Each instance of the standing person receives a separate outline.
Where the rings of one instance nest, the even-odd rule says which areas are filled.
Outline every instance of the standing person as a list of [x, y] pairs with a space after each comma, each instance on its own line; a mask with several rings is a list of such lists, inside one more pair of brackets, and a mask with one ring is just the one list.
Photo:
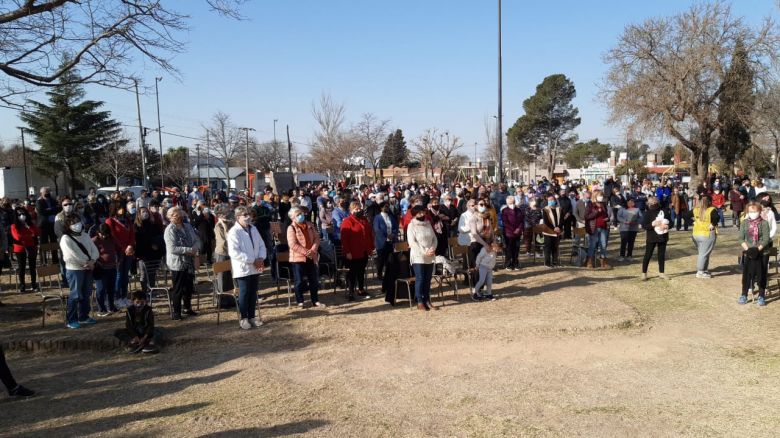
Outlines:
[[739, 241], [743, 252], [744, 263], [742, 277], [742, 289], [738, 304], [746, 304], [748, 291], [752, 288], [754, 283], [759, 283], [759, 296], [757, 302], [757, 306], [765, 306], [765, 296], [766, 284], [761, 284], [762, 272], [765, 268], [762, 260], [764, 252], [771, 241], [769, 223], [761, 217], [762, 207], [756, 203], [749, 203], [747, 207], [747, 214], [740, 227]]
[[378, 277], [383, 278], [384, 268], [392, 255], [394, 250], [394, 245], [397, 240], [398, 232], [398, 224], [396, 219], [389, 212], [389, 204], [383, 203], [379, 205], [379, 213], [375, 216], [373, 225], [374, 243], [377, 252], [376, 263]]
[[725, 195], [721, 191], [720, 187], [718, 185], [713, 191], [710, 202], [711, 206], [715, 208], [719, 217], [721, 227], [725, 227], [725, 219], [724, 208], [726, 201]]
[[231, 263], [232, 275], [239, 287], [239, 295], [238, 302], [240, 313], [240, 328], [246, 330], [262, 325], [262, 321], [257, 321], [256, 314], [257, 292], [260, 273], [264, 271], [264, 261], [266, 257], [266, 248], [258, 230], [253, 224], [248, 208], [239, 206], [235, 211], [236, 223], [232, 226], [227, 234], [227, 248]]
[[734, 184], [731, 189], [729, 193], [729, 200], [732, 212], [732, 223], [739, 229], [741, 221], [740, 220], [741, 215], [747, 202], [744, 194], [740, 191], [740, 187], [736, 184]]
[[572, 239], [572, 229], [575, 225], [573, 213], [574, 203], [567, 193], [566, 189], [560, 189], [560, 195], [558, 199], [558, 204], [560, 208], [562, 219], [563, 239]]
[[415, 293], [418, 310], [438, 310], [438, 308], [433, 306], [430, 301], [430, 290], [434, 266], [435, 254], [437, 243], [436, 235], [430, 223], [426, 220], [425, 207], [417, 205], [410, 210], [414, 218], [409, 225], [407, 231], [407, 239], [410, 249], [410, 260], [415, 276]]
[[684, 231], [688, 231], [689, 222], [686, 217], [688, 214], [688, 206], [684, 192], [680, 190], [675, 186], [672, 193], [671, 201], [672, 215], [676, 230], [680, 231], [683, 227]]
[[618, 211], [618, 219], [620, 236], [621, 240], [619, 261], [633, 258], [633, 250], [635, 241], [642, 218], [642, 214], [636, 206], [634, 198], [629, 198], [627, 202], [627, 207]]
[[709, 196], [705, 195], [700, 197], [698, 206], [693, 211], [694, 224], [692, 236], [693, 241], [698, 251], [696, 278], [702, 278], [706, 279], [711, 278], [711, 274], [708, 270], [710, 256], [715, 246], [718, 232], [717, 228], [720, 217], [716, 208], [712, 206]]
[[[325, 198], [322, 203], [321, 207], [319, 209], [319, 222], [321, 233], [321, 237], [324, 239], [331, 240], [334, 232], [333, 219], [333, 210], [334, 212], [333, 201], [329, 198]], [[319, 198], [318, 199], [318, 205], [319, 203]]]
[[88, 235], [83, 230], [83, 224], [77, 216], [68, 216], [65, 221], [64, 233], [60, 243], [63, 258], [66, 268], [66, 275], [70, 291], [67, 307], [67, 327], [71, 329], [78, 329], [85, 325], [91, 325], [97, 322], [89, 316], [91, 308], [90, 301], [92, 293], [92, 272], [99, 257], [99, 251]]
[[342, 249], [348, 270], [347, 281], [349, 290], [348, 301], [354, 301], [356, 287], [358, 296], [368, 299], [370, 295], [365, 292], [365, 272], [368, 258], [374, 249], [374, 242], [373, 231], [367, 220], [359, 202], [354, 201], [349, 205], [351, 215], [343, 220], [341, 230], [341, 237]]
[[478, 255], [482, 248], [488, 245], [492, 242], [494, 237], [493, 228], [488, 207], [489, 201], [484, 199], [478, 201], [476, 213], [471, 217], [469, 237], [470, 238], [469, 255], [470, 268], [476, 267], [475, 263]]
[[[233, 221], [228, 218], [229, 210], [226, 206], [219, 204], [214, 211], [217, 222], [215, 226], [215, 242], [214, 257], [216, 263], [229, 260], [229, 253], [227, 243], [227, 234], [233, 225]], [[216, 286], [218, 291], [222, 292], [233, 289], [232, 271], [226, 271], [217, 275], [216, 280]]]
[[156, 286], [156, 276], [159, 265], [162, 258], [165, 254], [164, 233], [164, 229], [161, 222], [156, 221], [147, 207], [139, 207], [134, 223], [135, 233], [137, 243], [135, 251], [135, 254], [140, 272], [140, 281], [143, 292], [148, 293], [150, 288]]
[[519, 253], [525, 218], [522, 210], [516, 207], [516, 200], [514, 196], [510, 196], [506, 198], [507, 206], [501, 211], [505, 246], [505, 258], [507, 261], [506, 269], [514, 270], [519, 269]]
[[37, 290], [38, 286], [36, 279], [36, 270], [38, 241], [40, 234], [39, 230], [33, 223], [27, 212], [24, 208], [17, 207], [15, 214], [15, 219], [10, 228], [10, 232], [14, 242], [12, 249], [18, 264], [17, 269], [19, 289], [19, 293], [26, 293], [26, 278], [25, 274], [26, 266], [29, 266], [31, 281], [31, 286], [33, 290]]
[[[191, 224], [198, 234], [201, 244], [201, 253], [204, 255], [207, 265], [213, 265], [213, 253], [215, 245], [215, 218], [211, 212], [210, 208], [203, 205], [198, 206], [197, 214], [194, 214], [192, 219]], [[261, 206], [260, 211], [266, 211], [268, 210]], [[270, 225], [268, 225], [269, 229], [269, 237], [270, 235]]]
[[648, 200], [648, 209], [643, 216], [642, 226], [646, 231], [646, 244], [642, 267], [642, 281], [647, 281], [647, 270], [655, 248], [657, 247], [658, 253], [659, 277], [665, 280], [670, 278], [664, 273], [665, 265], [665, 256], [668, 239], [669, 221], [666, 217], [668, 216], [661, 207], [658, 199], [651, 196]]
[[[54, 226], [55, 218], [59, 210], [57, 202], [52, 196], [49, 187], [42, 187], [40, 190], [40, 196], [37, 200], [35, 206], [38, 219], [37, 227], [40, 231], [40, 243], [58, 242], [57, 238], [54, 232]], [[58, 256], [55, 252], [52, 263], [58, 263]]]
[[460, 213], [459, 213], [457, 208], [453, 204], [452, 196], [449, 194], [445, 194], [443, 198], [443, 205], [440, 210], [443, 215], [447, 216], [449, 220], [446, 227], [448, 231], [448, 237], [453, 237], [458, 235], [458, 225]]
[[[493, 269], [496, 263], [496, 257], [497, 253], [500, 249], [499, 243], [494, 242], [489, 246], [483, 247], [477, 257], [475, 264], [479, 272], [479, 281], [475, 286], [472, 295], [472, 300], [477, 301], [487, 300], [490, 301], [495, 301], [492, 291], [492, 285]], [[481, 288], [486, 285], [486, 294], [481, 294]]]
[[111, 229], [111, 235], [116, 240], [119, 245], [121, 250], [117, 266], [117, 273], [115, 289], [116, 295], [117, 307], [124, 308], [129, 305], [128, 295], [129, 273], [134, 259], [136, 242], [134, 225], [130, 216], [126, 211], [126, 207], [121, 201], [112, 203], [109, 212], [109, 217], [105, 222]]
[[[294, 276], [296, 300], [299, 308], [304, 308], [304, 280], [307, 280], [312, 303], [314, 307], [325, 308], [326, 306], [319, 301], [318, 294], [319, 289], [318, 256], [320, 241], [319, 235], [313, 223], [308, 220], [309, 214], [305, 207], [293, 207], [288, 214], [292, 222], [287, 231], [287, 238], [290, 251], [290, 263]], [[363, 270], [365, 270], [367, 258], [363, 260]]]
[[612, 215], [611, 215], [613, 227], [618, 228], [618, 221], [617, 214], [620, 209], [624, 209], [626, 206], [626, 200], [621, 192], [619, 186], [613, 185], [611, 194], [609, 200], [609, 204], [612, 211]]
[[30, 397], [35, 395], [35, 391], [29, 389], [17, 383], [12, 374], [7, 364], [2, 346], [0, 344], [0, 380], [4, 385], [10, 397]]
[[535, 246], [535, 237], [533, 229], [535, 225], [539, 225], [542, 219], [542, 210], [538, 204], [538, 200], [533, 196], [523, 210], [524, 220], [524, 226], [523, 237], [525, 245], [525, 251], [527, 256], [531, 256], [532, 252], [536, 250]]
[[596, 250], [600, 247], [600, 267], [606, 269], [611, 268], [607, 261], [607, 249], [609, 232], [610, 214], [611, 210], [607, 206], [601, 191], [595, 189], [592, 194], [595, 200], [587, 204], [585, 216], [585, 226], [589, 239], [588, 255], [586, 261], [586, 268], [593, 268], [595, 263]]
[[[182, 315], [197, 316], [196, 312], [192, 310], [191, 301], [194, 290], [195, 266], [195, 259], [199, 254], [201, 244], [197, 234], [189, 223], [184, 223], [185, 213], [181, 207], [173, 207], [167, 211], [167, 217], [170, 222], [165, 230], [164, 237], [166, 248], [166, 262], [168, 269], [172, 272], [173, 284], [171, 293], [173, 304], [172, 320], [182, 320]], [[182, 301], [184, 305], [184, 311], [182, 311]]]
[[476, 200], [470, 199], [467, 201], [464, 200], [459, 203], [459, 207], [463, 206], [464, 210], [460, 215], [458, 221], [458, 244], [461, 246], [470, 246], [470, 241], [469, 237], [470, 229], [470, 224], [472, 216], [476, 213]]
[[96, 235], [92, 238], [93, 242], [98, 250], [99, 256], [96, 262], [93, 274], [96, 290], [96, 299], [98, 307], [97, 317], [105, 317], [118, 311], [115, 302], [115, 293], [117, 261], [119, 256], [120, 250], [116, 242], [111, 235], [111, 229], [104, 223], [99, 225]]
[[552, 269], [555, 266], [560, 266], [558, 249], [562, 232], [561, 225], [562, 217], [561, 212], [554, 195], [550, 194], [547, 199], [547, 205], [543, 210], [543, 219], [544, 229], [543, 233], [544, 239], [544, 244], [545, 266]]

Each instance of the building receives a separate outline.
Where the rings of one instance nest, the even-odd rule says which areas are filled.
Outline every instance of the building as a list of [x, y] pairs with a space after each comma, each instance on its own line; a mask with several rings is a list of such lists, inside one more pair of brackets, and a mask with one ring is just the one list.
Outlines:
[[[245, 189], [245, 169], [240, 167], [229, 167], [227, 178], [224, 167], [208, 166], [194, 166], [191, 172], [189, 182], [191, 185], [208, 186], [210, 191], [234, 189], [235, 190], [241, 190]], [[250, 182], [254, 182], [253, 174], [250, 178]]]

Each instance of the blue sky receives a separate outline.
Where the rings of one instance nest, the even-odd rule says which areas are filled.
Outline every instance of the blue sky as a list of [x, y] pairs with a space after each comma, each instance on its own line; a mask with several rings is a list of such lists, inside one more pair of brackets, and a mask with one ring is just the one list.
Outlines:
[[[256, 128], [259, 140], [273, 139], [273, 120], [278, 118], [277, 131], [280, 139], [288, 123], [298, 152], [305, 154], [315, 128], [310, 105], [324, 92], [346, 105], [348, 122], [357, 120], [362, 113], [370, 112], [402, 129], [408, 141], [433, 126], [459, 136], [465, 145], [463, 153], [472, 155], [475, 141], [481, 151], [485, 140], [484, 120], [497, 113], [497, 35], [496, 0], [399, 0], [391, 1], [325, 0], [249, 1], [243, 10], [247, 20], [238, 22], [209, 13], [201, 0], [173, 0], [173, 7], [192, 16], [187, 52], [177, 56], [174, 61], [182, 73], [181, 82], [167, 75], [160, 85], [161, 114], [164, 131], [195, 137], [203, 135], [202, 127], [218, 109], [230, 115], [236, 124]], [[537, 1], [503, 0], [504, 126], [506, 131], [522, 113], [522, 103], [547, 74], [564, 73], [575, 83], [582, 124], [576, 131], [583, 140], [595, 138], [614, 143], [624, 142], [625, 133], [620, 127], [607, 125], [607, 111], [598, 99], [598, 84], [606, 69], [601, 57], [615, 42], [626, 24], [687, 9], [692, 2], [674, 0], [636, 1]], [[132, 93], [89, 86], [88, 97], [105, 101], [116, 119], [130, 125], [137, 124], [135, 98]], [[768, 14], [778, 16], [774, 0], [742, 0], [733, 3], [733, 11], [755, 23]], [[18, 141], [18, 117], [15, 111], [0, 108], [0, 141], [7, 146]], [[141, 98], [143, 124], [156, 127], [154, 94]], [[161, 73], [146, 61], [135, 66], [150, 86]], [[198, 141], [165, 135], [163, 147], [190, 146]], [[138, 129], [128, 128], [128, 135], [135, 136]], [[149, 141], [157, 147], [156, 135]]]

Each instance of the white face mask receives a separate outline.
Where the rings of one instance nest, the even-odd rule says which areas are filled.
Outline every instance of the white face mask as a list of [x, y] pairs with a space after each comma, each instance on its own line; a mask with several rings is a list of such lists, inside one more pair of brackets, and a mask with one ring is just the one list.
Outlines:
[[603, 196], [598, 196], [597, 198], [597, 202], [603, 202], [604, 200]]
[[63, 210], [66, 214], [70, 214], [73, 210], [73, 206], [71, 205], [66, 205], [68, 206], [63, 206]]
[[479, 205], [478, 210], [480, 213], [484, 213], [486, 211], [486, 207], [484, 206], [480, 206]]
[[513, 203], [508, 203], [507, 206], [508, 208], [513, 209], [515, 208], [515, 204]]
[[749, 212], [748, 214], [748, 218], [751, 220], [755, 220], [759, 217], [759, 213], [757, 212]]
[[26, 221], [26, 215], [19, 215], [19, 220], [23, 222]]
[[83, 224], [79, 222], [80, 223], [76, 223], [70, 226], [70, 230], [75, 233], [78, 234], [80, 234], [81, 233], [83, 228]]
[[445, 200], [444, 203], [445, 206], [449, 207], [451, 205], [451, 201], [447, 200]]

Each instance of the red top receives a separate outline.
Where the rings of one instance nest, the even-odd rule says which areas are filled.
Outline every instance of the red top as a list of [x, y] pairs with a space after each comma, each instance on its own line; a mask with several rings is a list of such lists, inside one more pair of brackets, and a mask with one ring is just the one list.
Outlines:
[[722, 208], [725, 203], [725, 196], [722, 192], [717, 194], [713, 192], [711, 195], [712, 201], [712, 206], [716, 207], [717, 208]]
[[32, 248], [36, 246], [36, 237], [40, 235], [39, 229], [34, 224], [28, 227], [26, 226], [20, 226], [15, 223], [11, 225], [11, 234], [14, 240], [13, 249], [13, 253], [20, 253], [25, 251], [25, 248]]
[[350, 254], [353, 259], [357, 259], [366, 258], [374, 249], [374, 240], [372, 228], [365, 217], [357, 218], [352, 214], [343, 220], [341, 228], [341, 242], [344, 255]]
[[126, 251], [127, 247], [131, 246], [135, 247], [135, 228], [133, 223], [130, 219], [126, 219], [127, 226], [124, 225], [117, 219], [113, 217], [106, 219], [105, 223], [111, 228], [111, 235], [118, 245], [122, 252]]

